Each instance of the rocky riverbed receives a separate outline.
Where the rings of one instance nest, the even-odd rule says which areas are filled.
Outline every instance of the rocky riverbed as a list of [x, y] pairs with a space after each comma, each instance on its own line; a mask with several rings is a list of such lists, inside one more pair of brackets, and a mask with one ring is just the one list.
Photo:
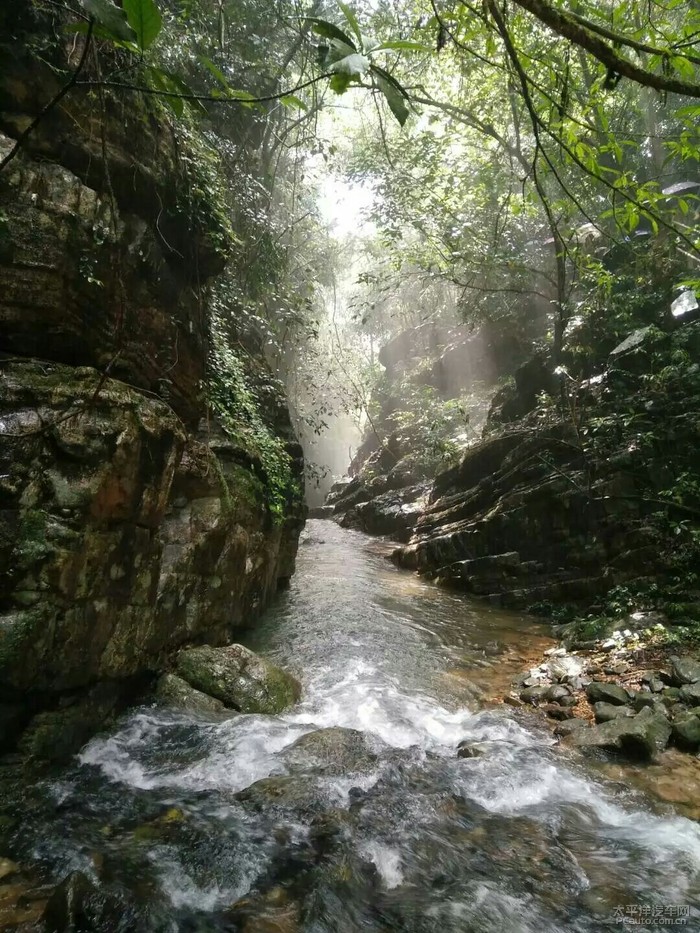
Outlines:
[[638, 633], [626, 628], [609, 637], [577, 648], [560, 643], [530, 654], [528, 667], [513, 677], [506, 689], [488, 691], [495, 701], [534, 714], [548, 723], [559, 742], [593, 757], [603, 772], [651, 791], [659, 799], [678, 804], [691, 818], [700, 819], [700, 661], [686, 653], [678, 653], [678, 648], [658, 643], [662, 624]]

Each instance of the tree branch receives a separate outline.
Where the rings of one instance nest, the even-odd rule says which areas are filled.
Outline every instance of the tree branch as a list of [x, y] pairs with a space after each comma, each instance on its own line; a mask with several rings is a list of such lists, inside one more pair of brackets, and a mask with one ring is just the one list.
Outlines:
[[515, 4], [526, 10], [559, 35], [579, 45], [614, 72], [639, 84], [662, 91], [693, 97], [700, 97], [700, 84], [686, 81], [669, 76], [655, 74], [637, 66], [620, 55], [598, 35], [587, 21], [582, 24], [568, 14], [556, 9], [546, 0], [514, 0]]

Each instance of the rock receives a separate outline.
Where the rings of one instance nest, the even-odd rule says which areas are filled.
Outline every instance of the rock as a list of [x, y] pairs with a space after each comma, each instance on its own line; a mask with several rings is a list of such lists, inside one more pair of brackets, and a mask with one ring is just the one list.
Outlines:
[[661, 673], [656, 671], [649, 671], [641, 676], [641, 682], [647, 685], [649, 689], [652, 693], [661, 693], [665, 688], [665, 684], [661, 677]]
[[662, 693], [662, 698], [665, 702], [672, 703], [677, 702], [680, 698], [680, 689], [675, 687], [664, 687]]
[[590, 702], [593, 704], [600, 702], [604, 702], [616, 705], [626, 705], [629, 701], [629, 696], [626, 690], [618, 685], [605, 682], [594, 681], [590, 683], [586, 689], [586, 694]]
[[675, 721], [672, 724], [672, 735], [676, 744], [683, 748], [690, 750], [696, 750], [700, 745], [700, 716], [691, 714]]
[[679, 699], [689, 705], [694, 706], [700, 705], [700, 683], [694, 681], [694, 683], [681, 686], [679, 692]]
[[545, 701], [548, 697], [549, 687], [545, 685], [539, 685], [527, 686], [520, 694], [520, 700], [527, 704], [535, 705], [541, 701]]
[[554, 728], [554, 735], [560, 737], [567, 737], [577, 732], [582, 729], [589, 728], [588, 723], [584, 720], [577, 718], [573, 718], [561, 722]]
[[582, 661], [578, 658], [571, 655], [567, 655], [563, 657], [555, 657], [550, 659], [547, 663], [546, 667], [552, 679], [557, 681], [561, 681], [565, 678], [578, 677], [582, 674], [584, 669]]
[[7, 878], [19, 872], [20, 870], [19, 866], [14, 862], [7, 858], [0, 858], [0, 880]]
[[223, 702], [190, 686], [186, 681], [176, 675], [164, 673], [157, 683], [155, 694], [158, 701], [165, 705], [194, 712], [209, 713], [225, 712], [226, 708]]
[[283, 752], [284, 761], [290, 767], [304, 769], [311, 767], [315, 770], [327, 775], [340, 776], [350, 773], [373, 770], [378, 756], [368, 747], [363, 733], [356, 730], [338, 727], [331, 727], [309, 733], [301, 737]]
[[106, 894], [85, 875], [79, 871], [73, 871], [57, 887], [47, 903], [43, 917], [45, 933], [79, 933], [96, 930], [108, 930], [117, 933], [124, 933], [138, 927], [132, 910], [116, 896]]
[[569, 708], [556, 704], [547, 704], [541, 707], [541, 708], [550, 718], [558, 720], [566, 720], [574, 717], [573, 711]]
[[457, 756], [458, 758], [467, 759], [481, 757], [484, 753], [483, 749], [478, 745], [472, 744], [466, 740], [459, 743], [458, 747]]
[[277, 811], [293, 812], [300, 815], [313, 813], [324, 808], [323, 796], [319, 792], [315, 779], [302, 775], [274, 776], [259, 780], [235, 795], [236, 799], [260, 812]]
[[602, 701], [594, 704], [594, 710], [595, 718], [597, 723], [609, 722], [622, 717], [631, 717], [635, 715], [633, 710], [626, 706], [615, 705]]
[[550, 702], [559, 703], [562, 699], [566, 699], [571, 696], [571, 692], [566, 686], [560, 685], [554, 685], [548, 689], [546, 697]]
[[177, 659], [177, 672], [191, 686], [221, 701], [225, 706], [244, 713], [257, 713], [276, 714], [297, 702], [301, 694], [301, 685], [294, 677], [241, 645], [230, 645], [222, 648], [205, 646], [186, 649], [180, 652]]
[[301, 929], [301, 906], [291, 899], [288, 891], [283, 886], [277, 886], [261, 894], [252, 894], [240, 899], [227, 911], [227, 915], [234, 924], [234, 928], [241, 933], [298, 933]]
[[670, 657], [672, 685], [680, 687], [689, 684], [694, 684], [700, 682], [700, 662], [688, 657], [676, 657]]
[[590, 682], [589, 678], [576, 675], [568, 675], [562, 678], [562, 683], [571, 687], [573, 691], [577, 692], [585, 688]]
[[658, 695], [644, 691], [640, 691], [633, 694], [631, 698], [631, 705], [637, 712], [646, 707], [654, 709], [658, 707], [663, 708], [663, 704], [661, 699]]
[[574, 745], [584, 748], [598, 748], [618, 750], [635, 757], [651, 760], [666, 746], [671, 734], [671, 726], [667, 719], [656, 711], [646, 708], [631, 718], [623, 717], [595, 726], [584, 732], [576, 732], [572, 738]]

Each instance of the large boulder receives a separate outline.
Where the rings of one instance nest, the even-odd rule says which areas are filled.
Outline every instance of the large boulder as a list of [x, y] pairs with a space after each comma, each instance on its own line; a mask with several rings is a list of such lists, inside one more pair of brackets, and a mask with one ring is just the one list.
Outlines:
[[700, 744], [700, 716], [692, 714], [690, 714], [673, 722], [672, 727], [673, 738], [678, 746], [691, 750], [697, 749]]
[[700, 683], [694, 683], [690, 684], [686, 684], [680, 688], [679, 696], [680, 700], [692, 706], [700, 706]]
[[338, 776], [353, 772], [368, 771], [373, 767], [377, 757], [368, 747], [363, 734], [357, 730], [338, 727], [332, 727], [315, 731], [304, 735], [284, 752], [284, 761], [294, 769], [304, 769], [311, 768], [324, 774]]
[[685, 685], [700, 682], [700, 662], [687, 657], [673, 657], [670, 659], [671, 665], [671, 678], [674, 685], [679, 687]]
[[671, 725], [665, 717], [649, 708], [645, 708], [634, 717], [621, 717], [575, 733], [572, 737], [573, 744], [582, 748], [597, 748], [617, 750], [635, 757], [651, 760], [664, 749], [671, 735]]
[[219, 700], [227, 707], [245, 713], [258, 713], [273, 714], [278, 713], [297, 702], [301, 694], [301, 685], [293, 676], [241, 645], [234, 644], [221, 648], [202, 646], [182, 650], [177, 657], [177, 674], [193, 687]]
[[164, 674], [157, 683], [155, 693], [156, 699], [160, 704], [170, 707], [201, 713], [224, 712], [226, 708], [223, 702], [205, 693], [194, 688], [183, 679], [173, 674]]

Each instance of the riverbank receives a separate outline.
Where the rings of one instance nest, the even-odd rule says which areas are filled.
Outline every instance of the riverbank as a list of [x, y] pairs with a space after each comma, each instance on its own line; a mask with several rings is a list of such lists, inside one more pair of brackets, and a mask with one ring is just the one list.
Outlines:
[[644, 791], [664, 803], [672, 804], [688, 817], [700, 821], [700, 701], [700, 662], [687, 651], [688, 646], [666, 643], [664, 626], [659, 623], [638, 633], [627, 628], [582, 647], [567, 647], [567, 643], [555, 642], [542, 649], [540, 634], [521, 648], [527, 662], [514, 675], [511, 668], [488, 685], [487, 696], [495, 705], [504, 704], [547, 725], [560, 745], [579, 750], [607, 777]]

